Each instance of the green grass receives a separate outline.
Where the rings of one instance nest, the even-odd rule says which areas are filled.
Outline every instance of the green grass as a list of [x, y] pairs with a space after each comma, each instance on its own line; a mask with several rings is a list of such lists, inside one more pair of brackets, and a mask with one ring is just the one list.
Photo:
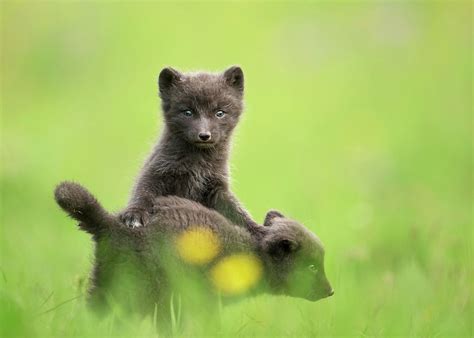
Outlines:
[[290, 298], [262, 296], [223, 308], [215, 322], [200, 331], [184, 320], [174, 319], [178, 335], [251, 336], [472, 336], [473, 301], [472, 124], [472, 5], [467, 2], [361, 2], [329, 3], [133, 3], [105, 2], [69, 3], [1, 2], [1, 118], [1, 191], [0, 336], [156, 336], [152, 317], [144, 319], [116, 312], [100, 322], [86, 311], [83, 296], [92, 259], [91, 241], [55, 206], [51, 191], [60, 180], [74, 179], [92, 190], [109, 210], [118, 210], [125, 205], [133, 180], [161, 127], [156, 81], [160, 69], [168, 64], [182, 70], [221, 70], [232, 64], [241, 64], [246, 76], [246, 114], [235, 136], [232, 163], [233, 189], [258, 221], [270, 207], [301, 221], [319, 235], [326, 247], [327, 273], [336, 293], [332, 298], [315, 303]]

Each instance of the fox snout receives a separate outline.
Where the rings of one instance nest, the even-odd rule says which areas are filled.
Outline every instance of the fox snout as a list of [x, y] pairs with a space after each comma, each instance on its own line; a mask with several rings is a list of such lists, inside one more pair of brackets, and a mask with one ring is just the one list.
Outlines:
[[334, 290], [330, 284], [326, 277], [324, 277], [323, 285], [320, 292], [319, 291], [319, 296], [320, 298], [324, 298], [332, 296], [334, 294]]
[[195, 143], [200, 144], [205, 146], [216, 142], [217, 140], [215, 136], [212, 132], [213, 128], [215, 127], [209, 119], [203, 117], [196, 121], [193, 130], [194, 134], [192, 137]]
[[327, 280], [326, 276], [322, 276], [322, 278], [317, 281], [314, 287], [314, 288], [307, 298], [307, 299], [311, 301], [315, 301], [332, 296], [333, 294], [334, 296], [334, 290], [331, 285], [329, 281]]
[[211, 132], [207, 131], [203, 132], [200, 132], [198, 135], [200, 141], [207, 142], [211, 140], [212, 139], [212, 135]]

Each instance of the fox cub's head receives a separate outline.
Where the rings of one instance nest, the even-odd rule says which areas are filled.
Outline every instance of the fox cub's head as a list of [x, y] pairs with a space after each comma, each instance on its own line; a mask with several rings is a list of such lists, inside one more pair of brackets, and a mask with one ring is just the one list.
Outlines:
[[326, 276], [324, 266], [324, 248], [319, 238], [301, 224], [287, 218], [277, 211], [269, 211], [265, 219], [264, 224], [267, 230], [261, 242], [261, 249], [265, 257], [266, 267], [268, 271], [270, 287], [275, 293], [298, 297], [313, 301], [330, 296], [334, 293], [334, 292]]
[[184, 141], [201, 148], [211, 148], [221, 143], [226, 142], [237, 124], [243, 108], [244, 75], [240, 67], [234, 66], [219, 74], [198, 73], [183, 74], [172, 68], [164, 68], [159, 75], [159, 89], [166, 125], [170, 131]]

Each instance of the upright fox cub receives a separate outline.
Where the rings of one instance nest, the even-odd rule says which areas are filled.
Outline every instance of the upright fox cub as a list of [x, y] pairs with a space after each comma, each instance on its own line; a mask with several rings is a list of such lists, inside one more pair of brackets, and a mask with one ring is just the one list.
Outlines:
[[164, 115], [164, 129], [158, 143], [145, 163], [136, 183], [128, 206], [120, 215], [121, 221], [131, 228], [146, 225], [152, 216], [153, 201], [160, 196], [174, 195], [195, 201], [217, 211], [234, 223], [254, 231], [259, 231], [260, 226], [254, 222], [229, 189], [229, 174], [228, 161], [231, 135], [238, 122], [243, 109], [244, 76], [240, 67], [234, 66], [219, 74], [201, 73], [183, 74], [171, 68], [164, 68], [159, 75], [159, 92], [162, 102], [162, 108]]

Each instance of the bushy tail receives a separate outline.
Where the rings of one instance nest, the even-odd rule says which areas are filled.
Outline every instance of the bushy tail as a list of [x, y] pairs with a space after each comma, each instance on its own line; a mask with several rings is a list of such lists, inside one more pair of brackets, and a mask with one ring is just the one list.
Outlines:
[[66, 181], [59, 184], [56, 188], [54, 193], [56, 201], [60, 207], [74, 219], [80, 222], [79, 226], [83, 230], [92, 234], [96, 234], [102, 231], [106, 231], [110, 226], [114, 226], [118, 221], [116, 217], [107, 212], [100, 204], [94, 196], [82, 186], [76, 183]]

